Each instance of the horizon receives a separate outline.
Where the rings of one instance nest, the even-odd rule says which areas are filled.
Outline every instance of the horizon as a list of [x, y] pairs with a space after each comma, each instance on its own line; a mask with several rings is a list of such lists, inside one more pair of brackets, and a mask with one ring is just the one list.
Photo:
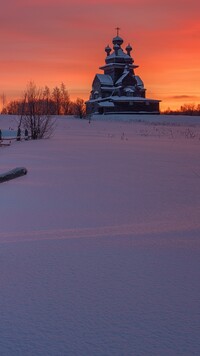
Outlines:
[[179, 109], [182, 104], [198, 104], [200, 100], [199, 86], [200, 78], [199, 57], [200, 39], [199, 35], [200, 27], [198, 17], [200, 5], [196, 0], [178, 0], [176, 9], [172, 0], [165, 1], [161, 6], [158, 0], [145, 0], [138, 2], [127, 0], [123, 2], [110, 0], [93, 3], [89, 0], [74, 0], [72, 4], [67, 3], [63, 0], [52, 0], [30, 1], [19, 0], [17, 4], [12, 0], [8, 0], [2, 7], [1, 18], [2, 30], [0, 36], [1, 50], [2, 52], [0, 62], [2, 70], [0, 90], [0, 95], [5, 94], [7, 101], [20, 97], [28, 82], [32, 80], [39, 86], [48, 86], [52, 88], [64, 82], [72, 101], [81, 96], [86, 101], [89, 97], [93, 79], [96, 73], [103, 73], [99, 69], [105, 62], [106, 53], [104, 49], [107, 44], [112, 44], [112, 39], [116, 34], [116, 27], [120, 26], [120, 35], [124, 40], [123, 48], [129, 43], [133, 46], [132, 54], [135, 64], [140, 65], [134, 72], [143, 80], [146, 90], [146, 97], [161, 100], [160, 111], [168, 109]]

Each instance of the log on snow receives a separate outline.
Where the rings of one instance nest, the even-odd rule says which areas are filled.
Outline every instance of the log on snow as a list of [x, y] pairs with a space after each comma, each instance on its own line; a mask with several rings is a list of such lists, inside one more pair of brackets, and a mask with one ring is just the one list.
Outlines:
[[0, 174], [0, 183], [2, 183], [16, 178], [27, 174], [27, 169], [24, 167], [18, 167], [14, 169], [2, 174]]

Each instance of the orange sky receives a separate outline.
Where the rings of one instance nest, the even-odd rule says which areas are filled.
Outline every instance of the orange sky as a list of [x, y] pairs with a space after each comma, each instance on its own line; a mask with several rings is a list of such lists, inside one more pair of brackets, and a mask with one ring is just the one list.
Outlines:
[[199, 20], [200, 6], [199, 0], [136, 0], [103, 0], [99, 1], [87, 0], [7, 0], [1, 4], [0, 21], [1, 25], [0, 40], [0, 46], [1, 50], [0, 61], [1, 74], [0, 79], [0, 96], [4, 92], [8, 100], [15, 97], [19, 97], [30, 80], [34, 80], [37, 85], [42, 86], [47, 85], [51, 88], [64, 81], [73, 100], [77, 97], [88, 98], [94, 74], [100, 71], [99, 66], [104, 64], [105, 56], [104, 48], [107, 44], [111, 45], [116, 26], [122, 27], [120, 34], [124, 40], [124, 45], [130, 42], [133, 48], [132, 54], [136, 64], [140, 65], [136, 72], [143, 79], [147, 92], [147, 97], [162, 99], [161, 109], [180, 107], [184, 103], [200, 103], [200, 24]]

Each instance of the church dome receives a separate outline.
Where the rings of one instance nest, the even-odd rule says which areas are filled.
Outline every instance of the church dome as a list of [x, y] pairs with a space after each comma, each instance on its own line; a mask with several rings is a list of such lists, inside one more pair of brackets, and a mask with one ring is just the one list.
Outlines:
[[132, 48], [130, 44], [128, 44], [126, 48], [127, 53], [130, 57], [130, 53], [132, 50]]
[[120, 45], [118, 44], [114, 44], [113, 49], [115, 51], [115, 55], [118, 55], [118, 52], [120, 48]]
[[109, 56], [111, 51], [112, 51], [112, 50], [108, 44], [105, 48], [105, 52], [107, 53], [107, 56]]
[[114, 37], [112, 42], [113, 42], [114, 45], [116, 45], [116, 44], [120, 46], [122, 45], [124, 41], [123, 40], [121, 37], [117, 36], [115, 37]]

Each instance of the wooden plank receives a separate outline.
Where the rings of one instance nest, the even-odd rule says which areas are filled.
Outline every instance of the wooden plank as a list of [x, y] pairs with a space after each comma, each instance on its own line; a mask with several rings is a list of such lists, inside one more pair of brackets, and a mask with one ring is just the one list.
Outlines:
[[18, 167], [14, 169], [9, 171], [2, 174], [0, 174], [0, 183], [2, 183], [18, 177], [23, 176], [27, 174], [27, 169], [24, 167]]

